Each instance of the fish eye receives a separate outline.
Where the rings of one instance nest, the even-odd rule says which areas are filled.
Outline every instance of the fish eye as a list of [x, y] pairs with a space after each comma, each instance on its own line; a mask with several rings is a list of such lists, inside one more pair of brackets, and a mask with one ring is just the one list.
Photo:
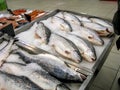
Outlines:
[[66, 54], [70, 54], [70, 52], [69, 51], [65, 51]]
[[88, 36], [89, 39], [93, 39], [93, 36]]

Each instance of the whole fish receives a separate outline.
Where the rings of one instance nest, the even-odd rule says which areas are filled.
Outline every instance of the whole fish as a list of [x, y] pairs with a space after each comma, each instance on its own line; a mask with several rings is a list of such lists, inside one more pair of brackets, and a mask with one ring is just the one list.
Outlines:
[[51, 30], [56, 32], [60, 31], [67, 32], [71, 32], [72, 30], [72, 29], [69, 24], [70, 23], [68, 23], [64, 20], [55, 16], [51, 17], [46, 20], [40, 21], [43, 22], [45, 26]]
[[4, 64], [0, 69], [1, 70], [8, 73], [19, 76], [24, 76], [28, 78], [37, 85], [44, 89], [45, 90], [70, 90], [69, 88], [53, 77], [49, 75], [49, 73], [47, 72], [39, 66], [37, 64], [33, 63], [27, 65], [16, 63], [4, 63]]
[[12, 38], [10, 38], [10, 40], [7, 45], [0, 50], [0, 67], [6, 59], [10, 53], [12, 46], [14, 42], [14, 39]]
[[77, 63], [80, 63], [81, 59], [81, 56], [78, 49], [75, 44], [74, 44], [71, 42], [70, 42], [64, 38], [56, 34], [51, 34], [51, 36], [48, 44], [54, 48], [55, 50], [56, 51], [61, 55], [64, 57], [65, 57], [72, 60]]
[[82, 22], [84, 27], [91, 29], [95, 31], [101, 36], [108, 36], [110, 33], [109, 29], [107, 27], [100, 25], [99, 24], [90, 22], [91, 23], [87, 22]]
[[85, 40], [82, 38], [75, 36], [76, 35], [64, 34], [62, 33], [61, 35], [65, 38], [71, 40], [78, 48], [80, 52], [82, 57], [86, 60], [90, 62], [92, 62], [96, 60], [96, 56], [95, 49], [91, 43], [86, 40]]
[[105, 43], [103, 41], [95, 31], [87, 29], [88, 28], [83, 27], [79, 28], [82, 30], [78, 31], [73, 31], [68, 34], [70, 34], [75, 35], [79, 37], [84, 38], [84, 39], [89, 41], [90, 42], [95, 45], [103, 45]]
[[51, 55], [46, 53], [47, 54], [43, 54], [33, 55], [28, 53], [22, 50], [17, 50], [13, 52], [16, 53], [20, 55], [23, 60], [27, 63], [29, 63], [33, 62], [38, 64], [44, 69], [48, 72], [55, 77], [56, 77], [63, 80], [80, 81], [82, 82], [86, 77], [84, 75], [80, 74], [69, 68], [68, 68], [64, 62], [55, 56]]
[[36, 37], [39, 37], [37, 38], [41, 40], [38, 40], [42, 43], [48, 44], [47, 43], [49, 42], [49, 39], [51, 34], [50, 30], [47, 29], [42, 22], [39, 22], [35, 30], [35, 33]]
[[[103, 42], [99, 36], [98, 36], [96, 32], [89, 29], [85, 28], [81, 26], [80, 25], [79, 20], [73, 15], [66, 12], [62, 12], [64, 13], [61, 12], [57, 14], [56, 15], [56, 16], [60, 16], [59, 17], [64, 19], [68, 21], [68, 22], [71, 26], [72, 28], [72, 32], [67, 32], [70, 33], [71, 33], [83, 38], [86, 39], [92, 43], [98, 45], [102, 45], [103, 43]], [[77, 35], [76, 33], [77, 31]]]
[[0, 90], [43, 90], [43, 89], [39, 87], [32, 82], [27, 78], [22, 76], [17, 76], [13, 75], [0, 71]]
[[93, 22], [99, 24], [108, 28], [109, 32], [109, 33], [113, 33], [113, 25], [109, 22], [98, 18], [90, 17], [92, 18], [88, 18]]

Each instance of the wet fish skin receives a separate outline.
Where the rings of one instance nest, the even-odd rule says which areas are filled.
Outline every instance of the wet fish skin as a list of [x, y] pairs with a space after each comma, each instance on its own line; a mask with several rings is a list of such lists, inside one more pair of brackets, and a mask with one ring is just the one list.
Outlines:
[[68, 21], [68, 22], [71, 26], [72, 28], [72, 32], [67, 32], [70, 33], [71, 33], [81, 37], [85, 39], [86, 39], [94, 44], [101, 45], [103, 44], [103, 42], [97, 34], [97, 33], [89, 29], [82, 27], [80, 21], [73, 15], [69, 13], [65, 12], [61, 12], [55, 15], [56, 16], [57, 16], [64, 19]]
[[[61, 18], [62, 18], [70, 23], [71, 23], [75, 25], [81, 25], [81, 22], [79, 20], [74, 14], [66, 12], [60, 12], [55, 15], [56, 16], [57, 16]], [[72, 24], [70, 24], [70, 25], [71, 25]]]
[[76, 73], [75, 71], [67, 67], [65, 63], [61, 60], [58, 58], [54, 56], [49, 54], [45, 54], [33, 55], [29, 54], [22, 50], [21, 52], [21, 50], [18, 50], [14, 52], [18, 54], [19, 54], [23, 60], [27, 63], [29, 63], [33, 62], [39, 64], [39, 65], [53, 76], [63, 80], [79, 81], [80, 81], [82, 82], [84, 77], [86, 77], [81, 74]]
[[12, 38], [10, 38], [10, 40], [6, 46], [0, 50], [0, 66], [1, 66], [8, 56], [11, 50], [12, 46], [14, 42], [14, 39]]
[[14, 62], [24, 64], [26, 63], [21, 59], [19, 55], [15, 54], [11, 54], [7, 57], [6, 62]]
[[69, 13], [65, 12], [61, 12], [57, 14], [54, 16], [58, 16], [60, 19], [63, 19], [67, 21], [70, 25], [72, 29], [72, 31], [79, 31], [80, 29], [81, 24], [79, 20], [73, 15]]
[[43, 43], [47, 44], [49, 41], [50, 36], [51, 34], [50, 30], [48, 30], [42, 22], [39, 22], [36, 28], [35, 33], [35, 35], [39, 38], [37, 39], [41, 39], [39, 40], [42, 44]]
[[82, 22], [83, 26], [87, 28], [91, 29], [95, 31], [100, 35], [98, 36], [107, 36], [111, 33], [110, 32], [107, 27], [105, 27], [96, 23], [89, 22], [91, 23], [87, 22]]
[[51, 17], [46, 20], [40, 21], [43, 22], [45, 26], [51, 30], [56, 32], [60, 31], [67, 32], [71, 32], [72, 30], [72, 29], [68, 23], [64, 20], [55, 16]]
[[111, 33], [115, 32], [113, 31], [113, 27], [112, 23], [109, 22], [105, 20], [99, 19], [101, 18], [90, 17], [89, 19], [93, 22], [101, 25], [108, 28], [108, 32]]
[[86, 16], [74, 15], [82, 22], [91, 22], [91, 20], [87, 17]]
[[95, 31], [91, 30], [81, 26], [80, 29], [82, 30], [77, 31], [73, 31], [68, 34], [70, 34], [75, 35], [89, 41], [90, 42], [95, 45], [103, 45], [104, 43], [104, 42]]
[[70, 90], [67, 86], [63, 85], [64, 86], [59, 86], [63, 84], [62, 83], [53, 77], [49, 75], [49, 73], [47, 72], [35, 63], [27, 64], [28, 65], [16, 63], [4, 63], [4, 64], [0, 69], [1, 70], [8, 73], [19, 76], [24, 76], [28, 78], [37, 85], [45, 90]]
[[43, 89], [39, 87], [32, 82], [27, 78], [22, 76], [17, 76], [13, 75], [0, 71], [0, 90], [43, 90]]
[[56, 34], [52, 34], [50, 38], [50, 42], [48, 44], [54, 48], [58, 53], [64, 57], [65, 57], [72, 60], [73, 61], [77, 63], [80, 63], [82, 59], [81, 60], [81, 56], [78, 49], [75, 44], [67, 40], [63, 37], [60, 36]]
[[92, 62], [96, 60], [96, 56], [95, 49], [91, 43], [84, 39], [80, 37], [75, 36], [75, 35], [66, 34], [62, 36], [64, 36], [64, 37], [72, 41], [78, 48], [81, 54], [84, 59], [90, 62]]

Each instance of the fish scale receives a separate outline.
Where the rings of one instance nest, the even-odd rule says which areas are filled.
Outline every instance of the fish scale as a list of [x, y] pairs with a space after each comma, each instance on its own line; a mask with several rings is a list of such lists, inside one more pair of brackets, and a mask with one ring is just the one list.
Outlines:
[[[33, 55], [26, 52], [22, 50], [18, 50], [14, 52], [18, 54], [19, 54], [24, 61], [27, 62], [31, 62], [29, 63], [33, 62], [38, 64], [44, 69], [52, 75], [60, 79], [74, 81], [81, 81], [82, 83], [83, 79], [87, 78], [83, 75], [81, 74], [80, 74], [69, 68], [68, 68], [64, 62], [58, 58], [54, 56], [49, 54], [45, 54]], [[58, 73], [56, 70], [56, 69], [60, 71]], [[60, 75], [63, 74], [63, 76]], [[70, 78], [71, 77], [73, 78]]]
[[28, 78], [21, 76], [17, 76], [10, 74], [0, 71], [0, 90], [45, 90], [43, 89], [40, 87], [39, 87], [28, 79]]
[[37, 85], [46, 90], [55, 90], [56, 87], [56, 90], [69, 90], [69, 89], [68, 87], [64, 85], [65, 86], [58, 86], [63, 83], [59, 81], [53, 77], [49, 75], [49, 73], [47, 72], [35, 63], [31, 63], [26, 65], [25, 64], [13, 63], [5, 63], [1, 68], [0, 70], [14, 75], [20, 76], [24, 76], [28, 78]]
[[[80, 18], [78, 18], [73, 14], [66, 12], [60, 12], [55, 15], [55, 16], [59, 17], [67, 21], [70, 25], [72, 29], [72, 31], [67, 33], [70, 33], [83, 38], [87, 40], [96, 45], [103, 45], [103, 40], [98, 36], [96, 32], [93, 31], [82, 26], [80, 25], [82, 24], [81, 21], [77, 20]], [[55, 31], [56, 30], [52, 31], [55, 32]]]

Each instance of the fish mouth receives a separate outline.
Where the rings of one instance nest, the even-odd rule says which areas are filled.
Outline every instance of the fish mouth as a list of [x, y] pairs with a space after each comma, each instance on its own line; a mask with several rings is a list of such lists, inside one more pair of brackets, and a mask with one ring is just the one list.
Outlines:
[[103, 37], [106, 36], [110, 35], [112, 32], [111, 33], [107, 27], [106, 30], [97, 31], [98, 35]]
[[87, 76], [81, 73], [80, 74], [80, 75], [83, 81], [87, 78]]
[[83, 55], [82, 55], [84, 59], [85, 60], [89, 62], [93, 62], [96, 61], [96, 56], [94, 55], [95, 56], [90, 56], [85, 54]]

